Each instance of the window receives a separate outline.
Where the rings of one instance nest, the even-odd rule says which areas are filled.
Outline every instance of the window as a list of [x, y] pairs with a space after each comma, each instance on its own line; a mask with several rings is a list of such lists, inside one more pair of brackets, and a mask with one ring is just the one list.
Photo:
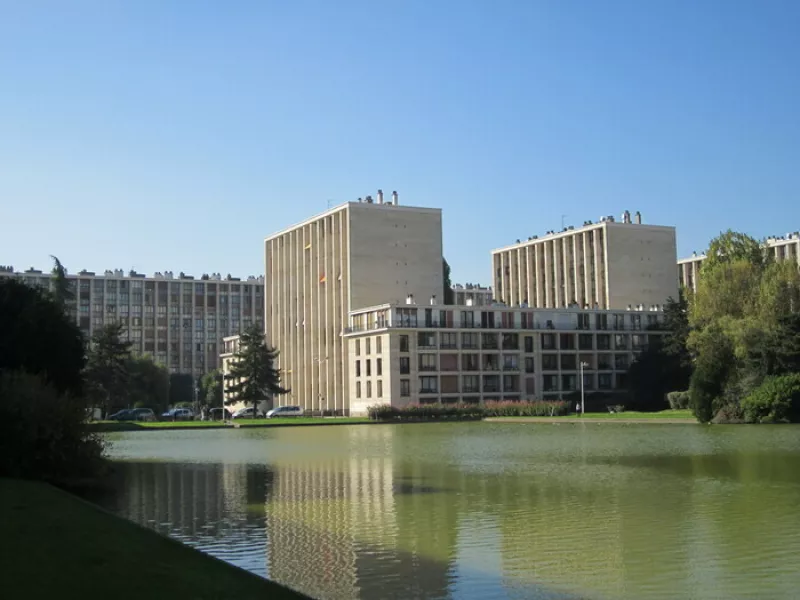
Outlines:
[[383, 391], [382, 380], [378, 380], [377, 383], [377, 391], [376, 395], [379, 399], [383, 397]]
[[625, 330], [624, 321], [625, 314], [614, 314], [614, 330]]
[[410, 396], [410, 380], [406, 379], [400, 379], [400, 397], [406, 397]]
[[462, 369], [465, 371], [479, 371], [479, 361], [478, 354], [462, 354]]
[[419, 371], [437, 371], [436, 358], [437, 358], [435, 354], [419, 354]]
[[366, 362], [366, 376], [371, 376], [371, 361], [372, 360], [368, 359], [364, 362]]
[[417, 309], [413, 308], [398, 308], [397, 312], [399, 319], [400, 326], [405, 327], [417, 327]]
[[461, 311], [461, 328], [473, 328], [475, 324], [475, 315], [473, 311]]
[[659, 325], [658, 320], [658, 316], [656, 315], [647, 315], [647, 325], [648, 329], [657, 329]]
[[376, 359], [376, 375], [381, 377], [382, 373], [382, 360], [383, 359], [380, 358]]
[[503, 371], [515, 371], [519, 369], [518, 359], [518, 355], [503, 355]]
[[503, 375], [503, 392], [519, 392], [519, 375]]
[[628, 349], [628, 339], [626, 335], [616, 334], [615, 337], [615, 349]]
[[482, 336], [482, 349], [498, 349], [498, 339], [497, 334], [493, 333], [483, 333]]
[[360, 360], [356, 360], [355, 362], [355, 366], [356, 376], [357, 377], [361, 376], [361, 362]]
[[494, 371], [499, 370], [499, 358], [497, 354], [487, 354], [483, 356], [483, 371]]
[[463, 382], [462, 389], [464, 393], [477, 393], [480, 391], [479, 384], [479, 375], [464, 375], [463, 378]]
[[641, 330], [642, 326], [641, 325], [641, 314], [630, 314], [631, 329], [636, 330]]
[[360, 339], [356, 339], [358, 340], [355, 340], [355, 354], [356, 356], [360, 356], [361, 345], [360, 344]]
[[562, 391], [575, 391], [577, 388], [577, 379], [576, 375], [572, 374], [562, 375]]
[[519, 335], [515, 333], [502, 333], [502, 339], [503, 349], [508, 350], [519, 350]]
[[526, 357], [525, 360], [525, 372], [528, 373], [534, 373], [534, 358], [532, 357]]
[[597, 334], [597, 350], [610, 350], [610, 334]]
[[563, 354], [560, 356], [561, 362], [561, 370], [575, 370], [577, 367], [576, 356], [572, 354]]
[[557, 363], [558, 355], [556, 354], [542, 354], [542, 370], [558, 370], [558, 361]]
[[593, 338], [592, 334], [579, 334], [578, 339], [579, 350], [591, 350], [593, 347]]
[[583, 385], [585, 390], [594, 390], [594, 376], [591, 374], [583, 374]]
[[436, 348], [436, 333], [432, 332], [418, 332], [418, 347], [425, 348]]
[[558, 375], [543, 375], [543, 392], [550, 392], [557, 391], [558, 387]]
[[555, 349], [555, 334], [547, 333], [541, 335], [542, 343], [542, 349], [548, 350]]
[[605, 390], [612, 389], [612, 374], [604, 374], [602, 373], [598, 375], [598, 388], [601, 390]]
[[372, 397], [372, 383], [371, 381], [367, 381], [366, 386], [366, 395], [367, 399]]
[[608, 330], [608, 314], [596, 314], [595, 317], [596, 325], [596, 329], [601, 330]]
[[402, 335], [400, 336], [399, 337], [399, 342], [400, 352], [409, 352], [409, 336], [407, 335]]
[[534, 351], [534, 340], [533, 336], [525, 336], [524, 343], [524, 351], [527, 353], [533, 353]]
[[582, 314], [578, 314], [578, 329], [582, 329], [586, 330], [590, 329], [589, 314], [585, 313], [580, 313]]
[[440, 347], [446, 349], [453, 349], [457, 348], [457, 333], [441, 333]]
[[629, 366], [629, 356], [626, 354], [616, 354], [614, 358], [615, 360], [615, 366], [616, 370], [626, 370]]
[[646, 335], [635, 334], [631, 336], [631, 348], [635, 351], [639, 351], [643, 349], [646, 345]]
[[598, 370], [611, 370], [612, 366], [611, 354], [598, 354]]
[[399, 367], [400, 374], [410, 374], [410, 357], [400, 357], [399, 362], [400, 360]]
[[382, 337], [378, 336], [375, 338], [376, 344], [376, 353], [380, 354], [381, 352], [382, 354]]
[[371, 339], [366, 337], [365, 342], [365, 351], [366, 355], [370, 355], [371, 353]]
[[358, 381], [356, 383], [356, 398], [361, 398], [361, 383], [362, 382]]
[[483, 392], [488, 392], [490, 393], [499, 392], [500, 382], [499, 375], [483, 375]]
[[478, 349], [479, 345], [479, 334], [475, 333], [461, 333], [462, 341], [462, 349]]
[[575, 338], [573, 334], [560, 334], [560, 350], [571, 350], [575, 349]]
[[437, 377], [433, 376], [421, 376], [420, 379], [420, 393], [438, 393], [438, 382]]

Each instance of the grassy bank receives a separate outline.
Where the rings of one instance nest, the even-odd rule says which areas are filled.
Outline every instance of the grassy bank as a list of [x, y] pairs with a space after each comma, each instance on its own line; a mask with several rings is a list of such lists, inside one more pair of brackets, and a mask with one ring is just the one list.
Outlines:
[[71, 598], [160, 599], [190, 598], [194, 599], [247, 598], [295, 599], [306, 597], [279, 585], [227, 564], [102, 510], [67, 493], [42, 483], [0, 478], [0, 529], [7, 552], [3, 554], [3, 596], [9, 598], [58, 598], [67, 595]]
[[649, 412], [627, 411], [619, 413], [587, 413], [583, 416], [574, 413], [569, 415], [549, 417], [498, 417], [486, 419], [491, 422], [530, 422], [541, 423], [550, 422], [554, 423], [605, 422], [636, 423], [693, 423], [697, 422], [690, 410], [665, 410], [657, 412]]
[[238, 427], [270, 427], [338, 425], [359, 424], [371, 422], [368, 418], [352, 417], [333, 417], [329, 418], [309, 417], [299, 418], [247, 419], [238, 419], [229, 423], [222, 423], [218, 421], [183, 421], [133, 422], [99, 421], [90, 423], [90, 430], [97, 432], [107, 432], [157, 430], [210, 429], [214, 429]]

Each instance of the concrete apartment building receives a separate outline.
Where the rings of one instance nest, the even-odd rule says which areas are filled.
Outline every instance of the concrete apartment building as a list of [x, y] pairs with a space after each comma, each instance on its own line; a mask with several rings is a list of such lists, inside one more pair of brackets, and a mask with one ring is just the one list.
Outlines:
[[586, 222], [579, 228], [569, 227], [560, 232], [551, 231], [541, 237], [535, 236], [507, 247], [492, 251], [494, 293], [497, 299], [509, 305], [543, 308], [562, 308], [574, 305], [586, 308], [624, 310], [628, 308], [660, 306], [670, 297], [677, 297], [678, 289], [675, 279], [676, 239], [674, 227], [642, 224], [639, 212], [633, 217], [625, 210], [620, 223], [612, 216], [602, 217], [599, 223]]
[[[792, 260], [800, 264], [800, 232], [793, 232], [781, 237], [768, 237], [764, 242], [765, 251], [777, 261]], [[696, 291], [701, 265], [706, 258], [706, 254], [694, 254], [690, 257], [677, 261], [679, 286]]]
[[457, 283], [452, 286], [453, 292], [453, 304], [464, 306], [481, 306], [493, 304], [493, 292], [491, 287], [484, 287], [479, 284], [468, 283], [463, 285]]
[[348, 202], [266, 238], [265, 243], [265, 319], [267, 344], [280, 350], [278, 365], [282, 372], [282, 383], [292, 391], [280, 399], [280, 404], [301, 406], [308, 411], [324, 410], [338, 414], [350, 414], [350, 395], [347, 340], [341, 336], [347, 326], [349, 311], [386, 302], [402, 302], [409, 295], [426, 298], [443, 292], [442, 252], [442, 222], [440, 209], [400, 206], [397, 192], [384, 204], [383, 193], [379, 190], [375, 200], [370, 196], [356, 202]]
[[[171, 373], [186, 373], [199, 376], [220, 366], [219, 359], [223, 338], [254, 324], [263, 325], [263, 277], [249, 277], [245, 280], [217, 274], [205, 275], [197, 279], [183, 273], [176, 276], [171, 272], [156, 273], [151, 277], [133, 271], [109, 270], [100, 275], [85, 270], [67, 277], [75, 297], [68, 306], [69, 312], [87, 338], [103, 325], [117, 322], [124, 324], [123, 337], [132, 343], [132, 351], [138, 355], [150, 355], [154, 361], [168, 368]], [[51, 274], [34, 269], [16, 273], [11, 267], [0, 267], [0, 277], [15, 277], [31, 285], [49, 289], [51, 285]]]
[[496, 304], [474, 308], [434, 304], [418, 306], [409, 298], [406, 304], [390, 303], [352, 311], [345, 335], [348, 346], [348, 364], [352, 414], [364, 414], [370, 405], [389, 403], [398, 406], [420, 403], [481, 403], [492, 400], [558, 399], [579, 390], [582, 362], [585, 392], [610, 391], [625, 387], [628, 368], [638, 353], [646, 347], [650, 336], [657, 335], [663, 314], [660, 310], [621, 311], [513, 308]]

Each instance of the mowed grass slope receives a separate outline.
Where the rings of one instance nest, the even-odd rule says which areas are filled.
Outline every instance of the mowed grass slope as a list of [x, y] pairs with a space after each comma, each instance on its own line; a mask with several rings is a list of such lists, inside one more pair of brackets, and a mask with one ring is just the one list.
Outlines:
[[43, 483], [0, 478], [0, 530], [2, 553], [2, 597], [10, 599], [25, 598], [112, 598], [116, 600], [169, 599], [185, 598], [197, 600], [226, 599], [299, 599], [305, 596], [199, 552], [128, 521], [110, 514], [74, 496]]

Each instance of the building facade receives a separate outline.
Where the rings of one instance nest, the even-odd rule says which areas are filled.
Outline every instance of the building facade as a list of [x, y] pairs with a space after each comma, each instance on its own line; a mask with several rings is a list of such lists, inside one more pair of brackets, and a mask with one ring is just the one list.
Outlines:
[[562, 308], [574, 305], [587, 308], [623, 310], [631, 307], [663, 305], [669, 297], [676, 297], [678, 289], [675, 279], [676, 240], [674, 227], [642, 224], [639, 212], [632, 218], [626, 210], [620, 223], [610, 216], [597, 223], [587, 222], [580, 228], [569, 227], [560, 232], [549, 232], [543, 237], [535, 236], [492, 252], [494, 293], [497, 299], [510, 305], [543, 308]]
[[569, 309], [548, 310], [513, 308], [501, 305], [476, 308], [439, 305], [418, 306], [410, 301], [405, 304], [388, 304], [352, 311], [346, 333], [352, 414], [364, 414], [370, 405], [390, 403], [396, 406], [432, 403], [482, 403], [493, 400], [559, 399], [579, 390], [582, 371], [585, 392], [610, 391], [625, 388], [628, 368], [637, 354], [647, 346], [650, 336], [661, 334], [662, 311], [612, 311]]
[[[792, 260], [800, 264], [800, 232], [793, 232], [781, 237], [768, 237], [764, 242], [764, 248], [768, 255], [778, 261]], [[707, 255], [694, 253], [693, 256], [677, 261], [679, 286], [696, 291], [701, 267]]]
[[454, 284], [452, 288], [453, 290], [453, 304], [464, 306], [483, 306], [493, 304], [493, 292], [491, 287], [484, 287], [479, 284], [466, 283], [468, 284]]
[[442, 222], [440, 209], [399, 206], [396, 191], [389, 202], [383, 203], [383, 194], [379, 191], [375, 202], [370, 196], [364, 201], [346, 203], [265, 239], [265, 320], [267, 344], [279, 350], [278, 366], [281, 370], [282, 384], [292, 391], [280, 399], [281, 404], [302, 406], [306, 411], [325, 411], [336, 414], [350, 414], [350, 403], [346, 340], [342, 337], [351, 310], [387, 302], [400, 302], [409, 295], [426, 298], [443, 292], [442, 250]]
[[[133, 354], [151, 356], [154, 361], [166, 367], [172, 373], [185, 373], [199, 376], [220, 366], [221, 343], [224, 337], [236, 333], [253, 324], [263, 326], [264, 277], [250, 277], [245, 280], [217, 274], [205, 275], [197, 279], [184, 273], [174, 276], [172, 272], [156, 273], [151, 277], [132, 271], [110, 270], [101, 275], [86, 271], [66, 276], [74, 296], [68, 304], [69, 313], [88, 340], [102, 325], [117, 323], [123, 324], [123, 338], [131, 342]], [[17, 273], [10, 267], [1, 267], [0, 277], [15, 277], [31, 285], [51, 289], [51, 274], [33, 269]]]

